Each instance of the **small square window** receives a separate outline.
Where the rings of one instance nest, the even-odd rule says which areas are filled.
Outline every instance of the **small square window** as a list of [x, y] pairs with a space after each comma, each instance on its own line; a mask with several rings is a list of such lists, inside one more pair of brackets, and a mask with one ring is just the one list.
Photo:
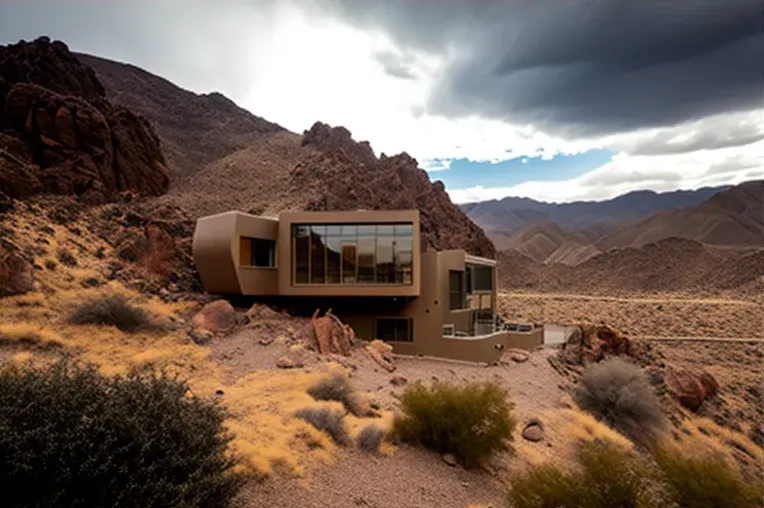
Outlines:
[[274, 240], [241, 237], [241, 265], [248, 266], [274, 268], [276, 263], [275, 255], [276, 245]]

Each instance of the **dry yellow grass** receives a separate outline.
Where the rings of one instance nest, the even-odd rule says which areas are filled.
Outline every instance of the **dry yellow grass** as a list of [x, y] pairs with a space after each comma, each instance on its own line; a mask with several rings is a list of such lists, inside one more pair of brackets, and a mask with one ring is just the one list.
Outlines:
[[498, 299], [498, 309], [512, 321], [544, 322], [566, 324], [598, 324], [602, 322], [631, 337], [686, 337], [690, 336], [717, 337], [764, 338], [764, 330], [761, 326], [761, 305], [755, 302], [739, 300], [701, 299], [692, 299], [674, 295], [654, 295], [647, 297], [615, 298], [581, 295], [555, 295], [512, 293], [501, 293]]
[[707, 418], [699, 417], [694, 417], [684, 421], [680, 428], [679, 439], [669, 443], [687, 455], [708, 454], [714, 454], [724, 457], [733, 467], [739, 467], [740, 463], [732, 458], [735, 456], [735, 450], [742, 451], [756, 464], [764, 468], [764, 451], [744, 434], [719, 425]]
[[[205, 397], [219, 397], [231, 413], [226, 425], [236, 435], [231, 448], [243, 459], [241, 467], [252, 473], [265, 474], [282, 465], [297, 476], [304, 472], [304, 462], [314, 460], [329, 461], [336, 446], [328, 437], [305, 422], [292, 416], [300, 408], [318, 404], [305, 392], [321, 374], [279, 371], [256, 372], [230, 382], [232, 377], [227, 369], [209, 359], [210, 348], [193, 344], [182, 330], [126, 333], [112, 327], [70, 325], [63, 322], [59, 313], [89, 294], [90, 290], [61, 291], [54, 297], [27, 296], [0, 300], [0, 334], [10, 340], [30, 338], [41, 344], [54, 344], [86, 361], [95, 363], [104, 374], [126, 373], [130, 368], [150, 364], [187, 379], [192, 392]], [[132, 298], [152, 314], [167, 317], [184, 311], [184, 305], [168, 304], [136, 294], [118, 284], [113, 284], [110, 289]], [[50, 314], [57, 315], [53, 324], [34, 324], [32, 320], [14, 321], [20, 308], [28, 317], [32, 309], [39, 323], [46, 323]], [[26, 361], [35, 358], [36, 350], [30, 348], [13, 355], [15, 361]], [[349, 428], [354, 429], [363, 424], [363, 419], [348, 417]], [[19, 301], [35, 301], [35, 307], [18, 307]], [[5, 307], [15, 312], [4, 313]], [[222, 395], [215, 395], [221, 389]]]

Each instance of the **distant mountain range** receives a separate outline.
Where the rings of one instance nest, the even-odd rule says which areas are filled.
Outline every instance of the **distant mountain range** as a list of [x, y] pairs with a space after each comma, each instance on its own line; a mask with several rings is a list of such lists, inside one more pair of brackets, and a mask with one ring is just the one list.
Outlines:
[[557, 204], [541, 202], [526, 198], [510, 198], [467, 204], [460, 206], [474, 222], [483, 228], [499, 250], [513, 250], [537, 262], [577, 265], [604, 251], [615, 248], [637, 247], [674, 237], [690, 239], [701, 243], [725, 247], [764, 247], [764, 182], [752, 181], [737, 186], [709, 187], [696, 190], [659, 193], [648, 191], [633, 192], [606, 201], [578, 202]]

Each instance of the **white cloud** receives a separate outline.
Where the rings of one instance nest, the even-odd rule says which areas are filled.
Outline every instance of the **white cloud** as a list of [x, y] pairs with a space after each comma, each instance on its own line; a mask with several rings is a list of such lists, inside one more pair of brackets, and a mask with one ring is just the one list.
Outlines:
[[480, 186], [464, 189], [448, 190], [450, 197], [456, 204], [502, 198], [508, 196], [527, 197], [550, 202], [565, 202], [579, 200], [603, 200], [635, 190], [646, 189], [660, 192], [678, 189], [692, 189], [701, 187], [740, 183], [747, 180], [764, 178], [764, 140], [742, 148], [738, 147], [697, 151], [687, 154], [677, 154], [653, 156], [631, 155], [620, 153], [609, 162], [579, 177], [561, 181], [530, 181], [509, 187], [485, 188]]

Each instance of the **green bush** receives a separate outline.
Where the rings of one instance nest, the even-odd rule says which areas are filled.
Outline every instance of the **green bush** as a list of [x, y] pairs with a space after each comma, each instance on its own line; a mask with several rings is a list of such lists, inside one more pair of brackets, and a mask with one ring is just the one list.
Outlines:
[[745, 479], [722, 458], [713, 456], [689, 457], [662, 447], [655, 453], [655, 458], [661, 470], [664, 481], [675, 503], [682, 508], [758, 508], [764, 505], [764, 486], [760, 480], [754, 478]]
[[611, 444], [586, 442], [580, 443], [577, 452], [578, 469], [565, 472], [553, 465], [544, 465], [532, 467], [524, 474], [512, 480], [509, 491], [509, 498], [514, 508], [636, 508], [658, 506], [650, 493], [652, 476], [648, 467], [633, 453]]
[[396, 416], [393, 428], [395, 435], [405, 442], [413, 442], [440, 453], [451, 453], [467, 467], [476, 466], [493, 452], [506, 449], [516, 423], [510, 415], [511, 408], [506, 399], [506, 391], [494, 383], [473, 383], [461, 386], [437, 381], [429, 388], [420, 383], [408, 387], [403, 394], [401, 401], [402, 413]]
[[584, 410], [589, 412], [612, 428], [640, 443], [645, 444], [652, 442], [665, 428], [666, 423], [661, 404], [651, 387], [648, 380], [639, 368], [632, 364], [617, 358], [613, 358], [589, 367], [584, 373], [573, 393], [575, 401]]
[[356, 438], [356, 444], [358, 448], [368, 452], [377, 453], [384, 438], [384, 432], [377, 424], [369, 424], [363, 428]]
[[151, 324], [150, 316], [142, 309], [134, 305], [123, 295], [116, 293], [106, 293], [82, 302], [69, 315], [67, 321], [72, 324], [85, 324], [113, 326], [123, 331], [132, 332]]
[[0, 506], [27, 507], [65, 506], [70, 507], [226, 507], [237, 492], [241, 480], [233, 471], [234, 462], [228, 454], [227, 446], [231, 438], [223, 429], [224, 411], [217, 405], [187, 394], [187, 385], [177, 379], [147, 371], [134, 371], [124, 376], [105, 377], [93, 367], [64, 359], [43, 368], [5, 366], [0, 374]]
[[306, 407], [297, 411], [295, 415], [299, 418], [304, 420], [317, 429], [328, 433], [333, 440], [338, 444], [342, 446], [347, 446], [351, 443], [351, 439], [344, 422], [344, 412], [327, 407]]
[[352, 388], [346, 376], [340, 373], [335, 373], [322, 379], [312, 386], [307, 390], [308, 394], [314, 399], [322, 401], [334, 401], [341, 402], [347, 411], [356, 416], [369, 416], [369, 411], [361, 402], [357, 394]]

